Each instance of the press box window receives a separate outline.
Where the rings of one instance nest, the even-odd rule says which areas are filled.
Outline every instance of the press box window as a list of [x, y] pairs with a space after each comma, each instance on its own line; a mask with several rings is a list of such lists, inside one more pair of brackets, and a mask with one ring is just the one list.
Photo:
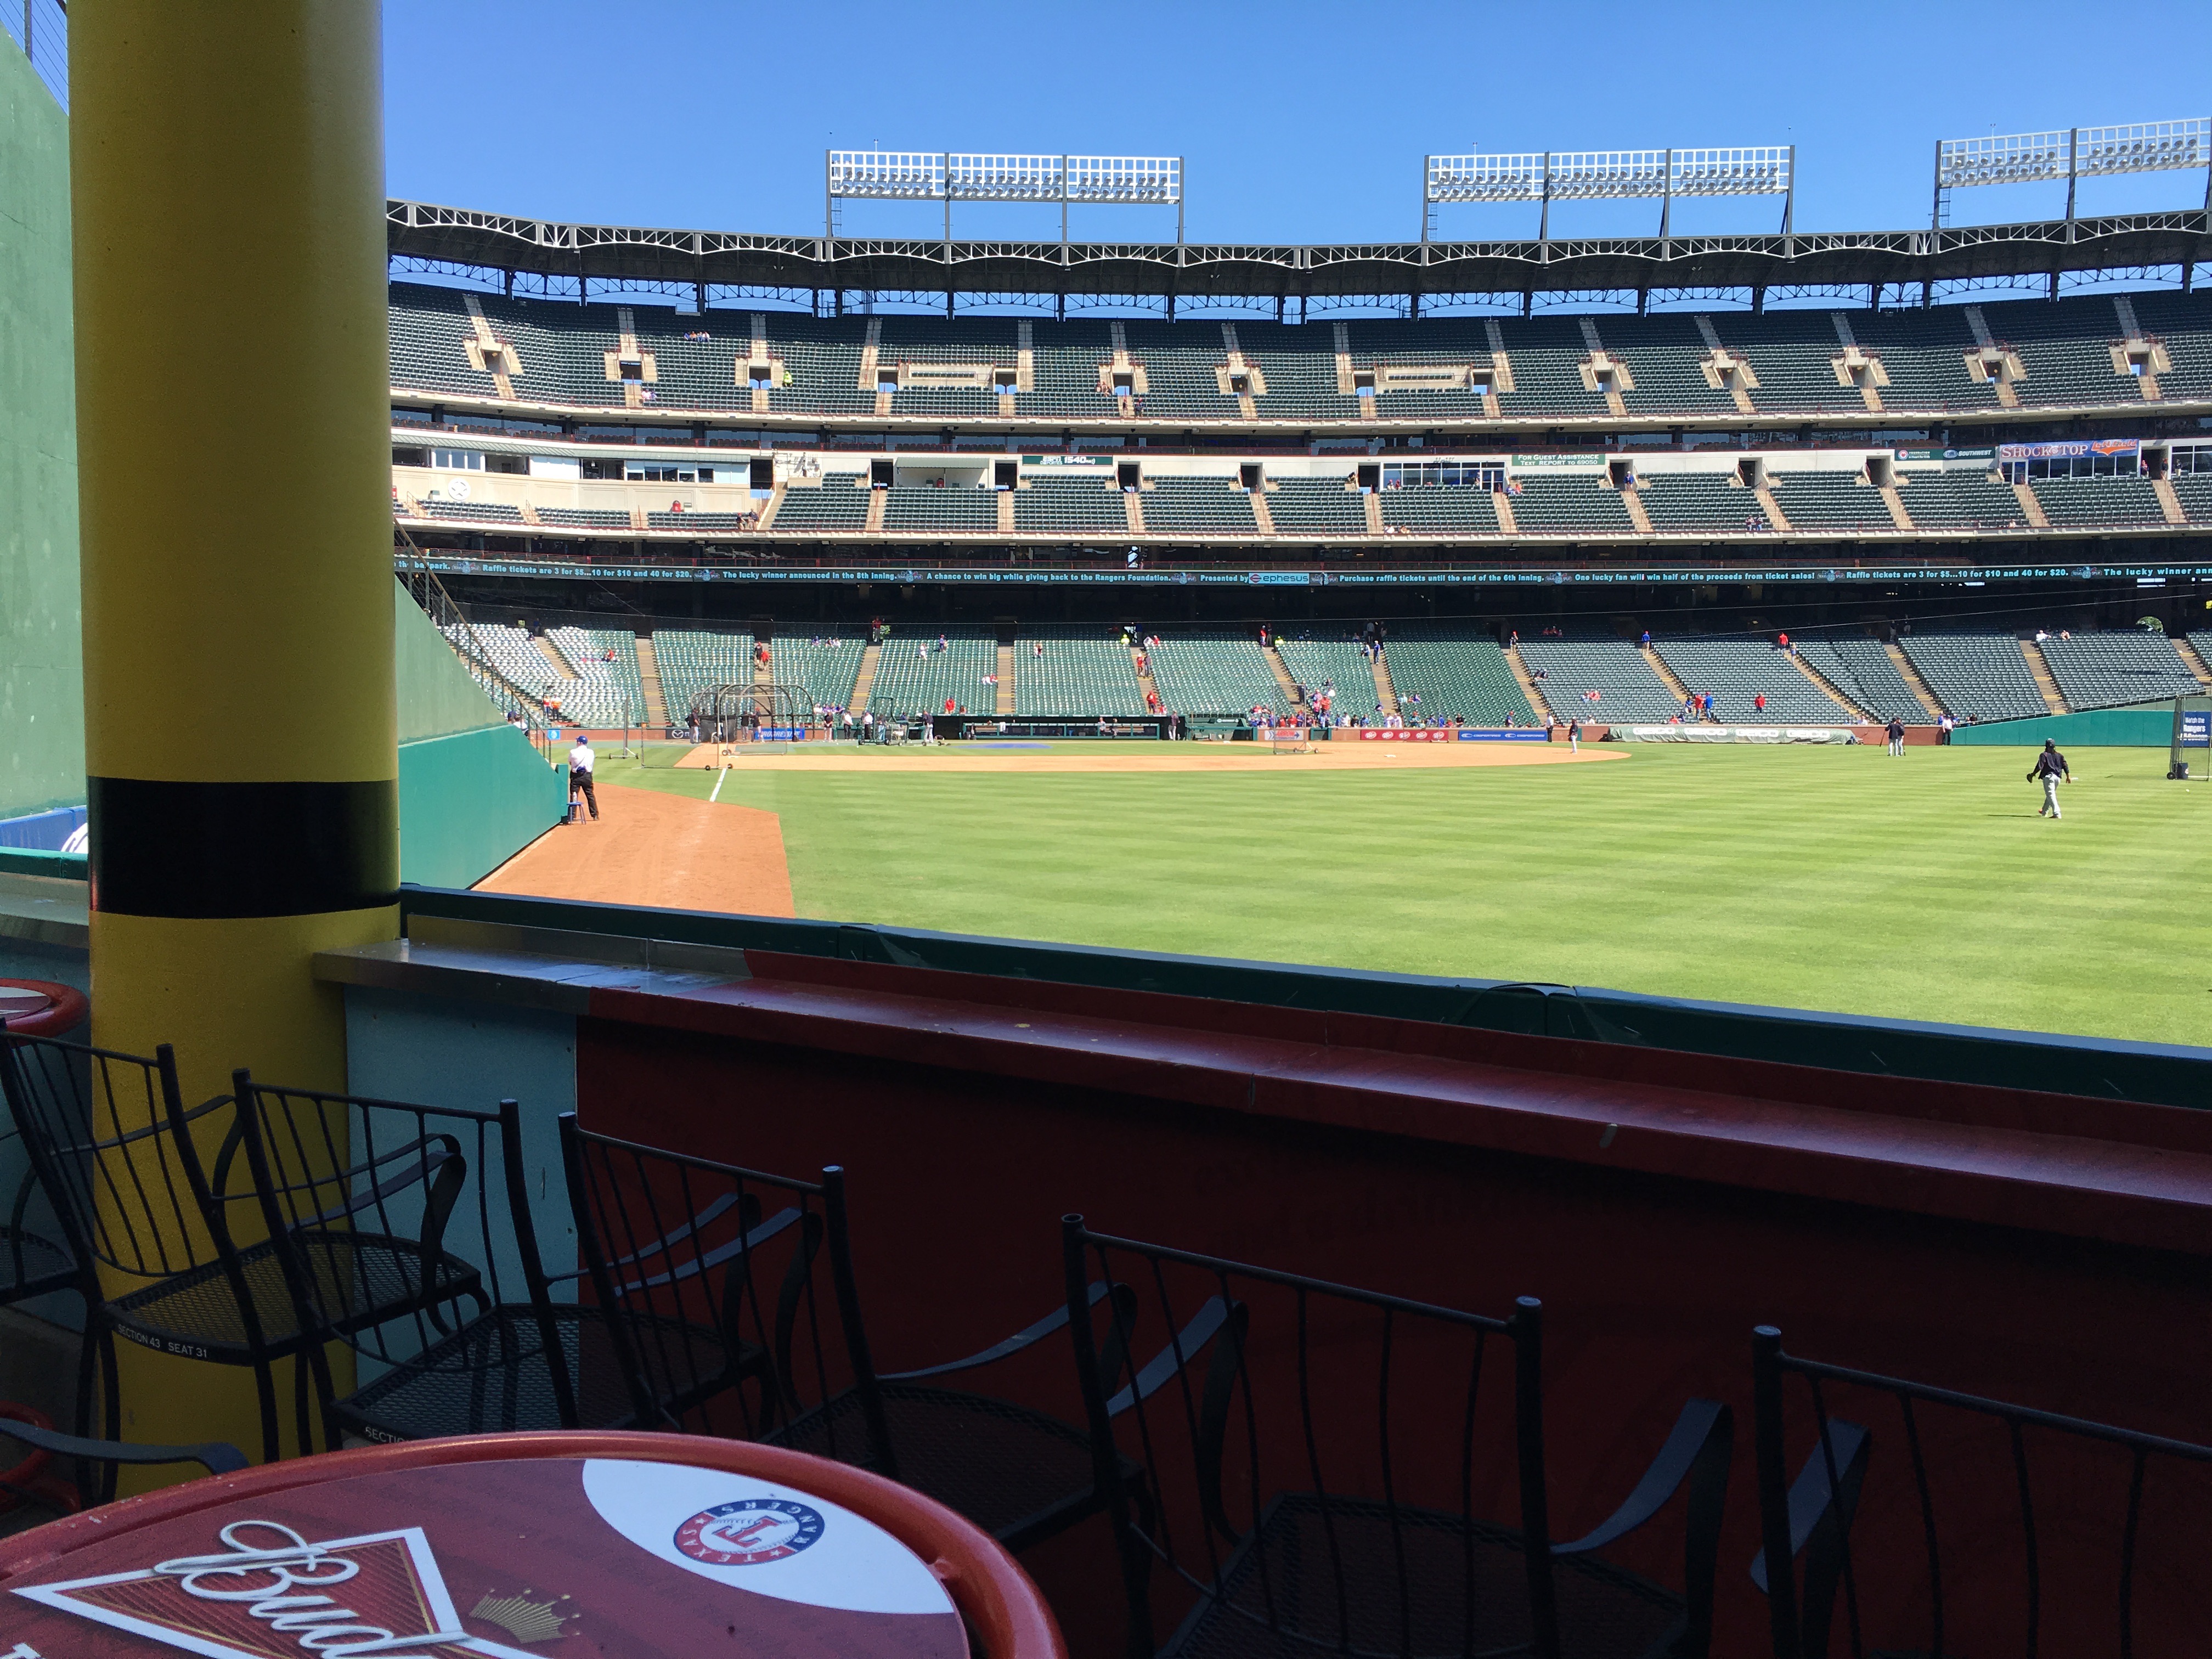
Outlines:
[[713, 482], [713, 470], [690, 466], [641, 465], [626, 464], [623, 476], [626, 480], [663, 483], [698, 483]]
[[432, 465], [440, 470], [465, 471], [485, 471], [485, 456], [480, 452], [438, 448], [431, 451]]

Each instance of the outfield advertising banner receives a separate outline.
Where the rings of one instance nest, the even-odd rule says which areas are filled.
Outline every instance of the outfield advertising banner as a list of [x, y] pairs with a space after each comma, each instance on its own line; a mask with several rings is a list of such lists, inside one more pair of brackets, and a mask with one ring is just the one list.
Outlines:
[[1912, 447], [1898, 448], [1893, 451], [1894, 459], [1902, 462], [1986, 461], [1996, 459], [1997, 452], [1994, 447], [1962, 448]]
[[1608, 458], [1602, 453], [1566, 454], [1516, 454], [1510, 457], [1510, 468], [1515, 471], [1557, 470], [1580, 471], [1603, 471]]
[[2185, 747], [2212, 747], [2212, 711], [2184, 711], [2181, 716], [2180, 743]]
[[2100, 456], [2130, 456], [2140, 454], [2140, 440], [2109, 439], [2092, 441], [2067, 441], [2002, 445], [1997, 447], [1997, 459], [2007, 461], [2066, 459]]
[[1441, 728], [1357, 728], [1357, 737], [1362, 741], [1443, 742], [1455, 740], [1456, 733], [1450, 730]]
[[1546, 729], [1534, 727], [1475, 728], [1462, 727], [1454, 734], [1458, 741], [1525, 741], [1548, 742], [1551, 735]]

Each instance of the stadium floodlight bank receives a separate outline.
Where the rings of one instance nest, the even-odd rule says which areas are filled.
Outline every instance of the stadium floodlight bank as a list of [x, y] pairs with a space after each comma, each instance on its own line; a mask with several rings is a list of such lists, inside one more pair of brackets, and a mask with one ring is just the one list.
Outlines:
[[1423, 245], [1431, 241], [1436, 208], [1441, 204], [1538, 201], [1541, 205], [1539, 241], [1548, 242], [1548, 215], [1553, 200], [1657, 199], [1662, 204], [1658, 234], [1664, 240], [1670, 234], [1672, 203], [1676, 197], [1782, 196], [1784, 201], [1781, 234], [1791, 233], [1794, 211], [1795, 145], [1762, 147], [1448, 155], [1425, 156]]
[[2206, 211], [2212, 214], [2212, 120], [2197, 118], [1942, 140], [1936, 143], [1931, 229], [1941, 229], [1948, 219], [1949, 192], [1958, 188], [2065, 180], [2068, 185], [2066, 220], [2070, 228], [2076, 221], [2076, 191], [2081, 178], [2207, 168]]
[[841, 199], [931, 200], [945, 204], [945, 240], [952, 241], [951, 207], [954, 201], [1056, 203], [1061, 207], [1061, 243], [1067, 244], [1069, 205], [1174, 206], [1177, 214], [1177, 246], [1184, 242], [1183, 158], [836, 150], [825, 151], [825, 239], [836, 240], [835, 204]]

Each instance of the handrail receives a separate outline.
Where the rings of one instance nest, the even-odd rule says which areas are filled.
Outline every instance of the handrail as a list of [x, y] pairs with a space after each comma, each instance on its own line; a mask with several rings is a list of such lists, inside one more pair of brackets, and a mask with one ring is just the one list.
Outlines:
[[520, 722], [534, 748], [550, 765], [553, 759], [549, 720], [538, 702], [520, 689], [499, 668], [464, 611], [445, 589], [428, 556], [404, 526], [394, 526], [405, 550], [398, 554], [399, 578], [414, 600], [437, 629], [465, 666], [494, 702]]

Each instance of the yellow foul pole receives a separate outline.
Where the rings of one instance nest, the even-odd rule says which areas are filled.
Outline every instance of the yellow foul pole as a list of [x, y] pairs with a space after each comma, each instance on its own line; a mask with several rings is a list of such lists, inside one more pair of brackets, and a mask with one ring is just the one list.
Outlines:
[[[343, 1087], [343, 1018], [335, 993], [311, 980], [312, 952], [394, 936], [398, 854], [380, 11], [376, 0], [82, 0], [71, 9], [71, 148], [88, 770], [92, 830], [94, 1036], [99, 1045], [148, 1054], [161, 1041], [176, 1045], [188, 1104], [225, 1091], [232, 1067], [305, 1086]], [[127, 1439], [229, 1439], [258, 1455], [260, 1441], [249, 1373], [125, 1347], [121, 1395]]]

